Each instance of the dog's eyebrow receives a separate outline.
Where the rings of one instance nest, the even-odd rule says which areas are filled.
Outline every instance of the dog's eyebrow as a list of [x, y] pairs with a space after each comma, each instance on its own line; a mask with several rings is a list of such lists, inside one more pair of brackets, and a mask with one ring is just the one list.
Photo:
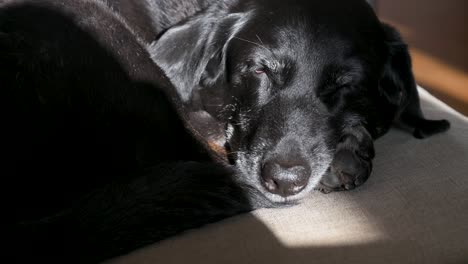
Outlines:
[[338, 75], [335, 78], [335, 82], [338, 84], [343, 85], [352, 84], [355, 79], [355, 74], [347, 72], [346, 73], [342, 73]]
[[271, 52], [271, 50], [266, 47], [267, 46], [261, 45], [264, 43], [261, 44], [257, 43], [256, 42], [245, 39], [238, 37], [234, 36], [233, 38], [249, 43], [260, 47], [265, 49]]
[[329, 73], [328, 76], [329, 80], [334, 82], [340, 85], [344, 85], [351, 84], [358, 82], [363, 78], [363, 68], [361, 64], [358, 60], [354, 59], [350, 59], [344, 63], [330, 65], [328, 69]]
[[261, 43], [258, 43], [254, 41], [249, 40], [235, 36], [232, 38], [249, 43], [262, 48], [263, 49], [268, 51], [273, 57], [273, 58], [277, 59], [274, 52], [273, 52], [271, 48], [266, 47], [263, 42], [257, 34], [256, 35], [256, 36], [260, 42]]

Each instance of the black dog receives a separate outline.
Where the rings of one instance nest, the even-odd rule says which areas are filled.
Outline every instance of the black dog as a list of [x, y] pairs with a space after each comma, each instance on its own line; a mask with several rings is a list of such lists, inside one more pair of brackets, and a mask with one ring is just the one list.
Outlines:
[[215, 127], [225, 127], [225, 139], [232, 163], [242, 172], [246, 181], [260, 190], [272, 201], [283, 202], [300, 198], [315, 187], [326, 191], [350, 189], [363, 183], [370, 174], [374, 155], [373, 140], [386, 133], [394, 121], [400, 121], [413, 129], [415, 137], [422, 138], [448, 129], [448, 122], [425, 120], [421, 112], [407, 48], [395, 30], [379, 21], [365, 1], [255, 1], [221, 1], [187, 21], [168, 30], [150, 48], [153, 57], [177, 87], [179, 95], [189, 110], [211, 116]]
[[[0, 4], [0, 76], [5, 85], [4, 98], [6, 131], [3, 166], [9, 187], [7, 214], [15, 228], [11, 232], [17, 247], [24, 247], [46, 260], [88, 263], [124, 253], [187, 229], [260, 206], [279, 205], [297, 200], [316, 187], [325, 191], [350, 189], [363, 183], [370, 174], [374, 139], [384, 134], [394, 121], [400, 121], [413, 129], [415, 136], [420, 138], [448, 129], [447, 121], [426, 121], [422, 115], [406, 46], [393, 29], [379, 22], [365, 1], [269, 1], [265, 0], [187, 1], [179, 5], [174, 1], [111, 1], [111, 8], [97, 1], [42, 0], [38, 1], [10, 1]], [[147, 48], [145, 42], [158, 38]]]

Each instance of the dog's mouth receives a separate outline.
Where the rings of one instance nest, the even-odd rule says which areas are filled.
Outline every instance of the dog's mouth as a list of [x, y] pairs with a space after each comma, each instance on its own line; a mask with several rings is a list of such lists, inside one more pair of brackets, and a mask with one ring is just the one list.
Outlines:
[[[258, 158], [252, 157], [244, 157], [238, 153], [234, 156], [229, 149], [229, 145], [225, 142], [221, 145], [219, 140], [211, 140], [207, 142], [210, 149], [223, 163], [232, 165], [238, 169], [242, 175], [240, 181], [253, 187], [259, 191], [269, 201], [279, 205], [287, 205], [296, 203], [305, 197], [314, 190], [320, 187], [320, 182], [327, 173], [327, 169], [331, 162], [324, 162], [322, 166], [314, 172], [308, 171], [305, 179], [291, 182], [280, 182], [276, 179], [269, 179], [262, 171], [269, 170], [267, 165], [261, 166]], [[293, 168], [288, 169], [284, 174], [292, 174], [296, 171], [307, 170], [300, 168]], [[277, 167], [279, 165], [273, 165]]]
[[[297, 152], [277, 153], [273, 155], [266, 150], [265, 143], [261, 144], [255, 148], [244, 148], [247, 149], [256, 149], [256, 151], [242, 151], [235, 149], [231, 149], [229, 142], [233, 132], [233, 127], [220, 122], [204, 111], [198, 111], [189, 113], [190, 124], [195, 133], [198, 138], [203, 140], [208, 151], [215, 160], [224, 164], [235, 167], [240, 174], [239, 181], [256, 189], [267, 199], [273, 203], [284, 204], [294, 203], [303, 198], [317, 187], [329, 168], [331, 161], [331, 156], [325, 147], [315, 149], [316, 151], [307, 156], [304, 151], [301, 155]], [[292, 142], [299, 146], [299, 142]], [[300, 149], [303, 147], [298, 147], [295, 149]]]
[[[304, 183], [291, 183], [291, 185], [287, 187], [280, 187], [286, 183], [281, 183], [276, 179], [271, 179], [265, 180], [261, 172], [268, 169], [264, 166], [255, 165], [260, 161], [255, 157], [249, 157], [247, 161], [240, 152], [234, 152], [229, 148], [229, 144], [225, 141], [219, 139], [219, 137], [206, 137], [207, 146], [212, 155], [219, 161], [227, 165], [234, 166], [241, 174], [240, 181], [255, 188], [268, 200], [273, 203], [282, 205], [293, 204], [297, 202], [313, 189], [315, 183], [310, 182], [309, 177], [312, 177], [308, 174]], [[296, 169], [292, 169], [293, 172]]]

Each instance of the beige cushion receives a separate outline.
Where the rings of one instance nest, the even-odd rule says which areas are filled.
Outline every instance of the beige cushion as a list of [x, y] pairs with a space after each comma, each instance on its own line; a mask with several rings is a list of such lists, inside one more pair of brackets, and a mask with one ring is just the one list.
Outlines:
[[376, 155], [373, 174], [366, 184], [356, 190], [325, 195], [318, 192], [313, 193], [300, 205], [283, 209], [264, 209], [236, 217], [192, 231], [117, 259], [112, 263], [201, 263], [208, 264], [231, 263], [312, 263], [316, 264], [329, 263], [363, 264], [386, 263], [426, 263], [442, 264], [468, 263], [468, 120], [421, 89], [420, 94], [426, 116], [430, 118], [443, 118], [451, 120], [452, 126], [450, 132], [422, 140], [413, 139], [410, 134], [395, 129], [376, 142]]

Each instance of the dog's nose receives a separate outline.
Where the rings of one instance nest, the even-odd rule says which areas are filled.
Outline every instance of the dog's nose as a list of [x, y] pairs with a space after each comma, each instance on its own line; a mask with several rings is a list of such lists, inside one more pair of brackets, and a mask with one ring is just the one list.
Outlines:
[[284, 197], [295, 195], [303, 190], [307, 184], [310, 176], [310, 166], [304, 162], [287, 162], [276, 160], [270, 160], [265, 163], [262, 169], [261, 177], [262, 179], [262, 183], [269, 192], [280, 195]]

